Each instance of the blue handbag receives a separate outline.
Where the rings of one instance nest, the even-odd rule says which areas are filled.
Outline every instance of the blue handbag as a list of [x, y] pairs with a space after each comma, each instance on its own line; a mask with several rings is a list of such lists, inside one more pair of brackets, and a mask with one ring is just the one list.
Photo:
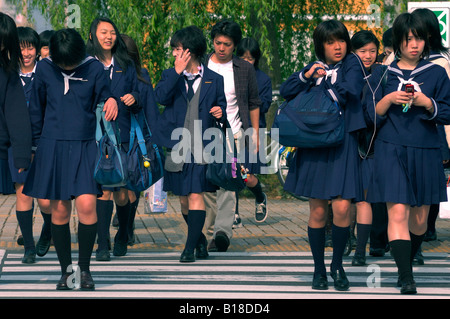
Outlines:
[[103, 109], [104, 102], [97, 105], [96, 111], [97, 125], [96, 131], [97, 153], [96, 163], [94, 173], [94, 178], [98, 184], [108, 187], [122, 187], [126, 185], [127, 181], [126, 158], [126, 154], [122, 149], [120, 143], [120, 137], [116, 122], [105, 121]]
[[[128, 176], [127, 188], [134, 191], [140, 192], [147, 189], [163, 177], [164, 167], [164, 156], [161, 149], [152, 141], [152, 137], [150, 129], [142, 111], [136, 115], [131, 114], [131, 125], [129, 150], [127, 154]], [[146, 130], [146, 134], [142, 132]], [[144, 129], [141, 128], [141, 124]]]
[[279, 108], [272, 127], [279, 130], [278, 142], [282, 145], [291, 147], [308, 148], [315, 148], [334, 147], [339, 145], [343, 142], [345, 130], [344, 123], [344, 115], [337, 101], [331, 98], [323, 88], [319, 86], [313, 86], [309, 90], [301, 92], [293, 99], [289, 101], [285, 101]]

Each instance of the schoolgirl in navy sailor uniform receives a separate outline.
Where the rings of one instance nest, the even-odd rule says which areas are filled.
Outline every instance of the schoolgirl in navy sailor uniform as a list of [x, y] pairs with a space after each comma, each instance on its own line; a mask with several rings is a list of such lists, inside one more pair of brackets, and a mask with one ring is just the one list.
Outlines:
[[352, 200], [358, 201], [364, 199], [364, 195], [361, 181], [357, 143], [356, 131], [366, 126], [360, 100], [364, 82], [364, 75], [359, 57], [351, 53], [351, 44], [347, 29], [342, 23], [335, 20], [329, 20], [318, 25], [313, 34], [315, 51], [320, 61], [311, 63], [299, 72], [294, 73], [280, 86], [280, 94], [287, 100], [294, 98], [297, 94], [312, 86], [319, 85], [325, 89], [324, 82], [326, 81], [330, 84], [332, 92], [337, 98], [340, 106], [343, 110], [346, 131], [344, 141], [340, 146], [335, 147], [312, 149], [298, 149], [289, 170], [286, 180], [285, 189], [300, 196], [309, 197], [310, 209], [310, 216], [308, 224], [308, 234], [315, 265], [314, 277], [312, 285], [312, 289], [328, 289], [328, 285], [324, 261], [325, 229], [329, 200], [332, 204], [333, 214], [332, 236], [333, 248], [333, 257], [331, 265], [331, 275], [334, 280], [334, 287], [339, 290], [346, 290], [350, 287], [342, 265], [342, 257], [349, 233], [350, 217], [349, 209]]
[[[96, 19], [91, 23], [89, 37], [87, 43], [87, 53], [103, 62], [104, 71], [110, 79], [111, 85], [111, 91], [119, 102], [119, 113], [117, 119], [122, 146], [127, 153], [130, 136], [131, 121], [130, 112], [138, 112], [141, 107], [138, 103], [139, 98], [137, 73], [134, 64], [127, 52], [127, 48], [115, 24], [108, 18], [101, 17]], [[119, 228], [114, 239], [113, 256], [124, 256], [127, 252], [128, 235], [127, 228], [132, 202], [136, 202], [136, 196], [132, 193], [128, 194], [128, 190], [124, 187], [103, 187], [103, 196], [98, 199], [97, 203], [98, 227], [98, 237], [96, 255], [96, 261], [110, 261], [110, 237], [109, 230], [114, 206], [116, 202], [116, 211], [119, 223]]]
[[[397, 58], [389, 67], [386, 72], [375, 70], [369, 82], [376, 89], [384, 75], [388, 77], [384, 88], [380, 86], [373, 96], [368, 96], [366, 100], [369, 110], [375, 108], [380, 126], [375, 144], [374, 171], [373, 177], [369, 186], [367, 200], [371, 202], [386, 202], [388, 209], [388, 236], [392, 254], [398, 267], [400, 292], [404, 294], [413, 294], [417, 292], [411, 265], [412, 259], [422, 242], [427, 226], [427, 218], [430, 205], [447, 200], [446, 189], [440, 145], [436, 124], [450, 124], [450, 81], [444, 69], [426, 59], [430, 51], [427, 28], [419, 18], [409, 13], [405, 13], [398, 16], [394, 22], [393, 29], [394, 52]], [[414, 91], [409, 93], [404, 91], [407, 84], [413, 85]]]
[[[366, 247], [370, 234], [372, 219], [372, 209], [371, 204], [365, 201], [356, 202], [355, 206], [356, 210], [355, 225], [352, 229], [352, 236], [356, 227], [356, 247], [352, 262], [352, 266], [360, 266], [365, 265], [366, 259]], [[365, 69], [365, 74], [366, 78], [370, 77], [371, 72], [377, 67], [376, 60], [379, 49], [379, 41], [371, 31], [363, 30], [354, 34], [351, 39], [353, 52], [360, 57]], [[363, 146], [368, 148], [364, 153], [360, 153], [362, 183], [364, 191], [367, 191], [369, 181], [372, 175], [373, 167], [373, 156], [371, 152], [369, 156], [369, 148], [373, 149], [374, 135], [376, 131], [373, 126], [373, 121], [366, 116], [367, 128], [358, 132], [358, 140], [368, 143]], [[363, 90], [361, 99], [364, 100], [365, 94], [371, 94], [370, 88], [366, 85]]]
[[[220, 121], [226, 113], [226, 100], [224, 90], [223, 77], [207, 68], [201, 61], [206, 51], [206, 40], [201, 30], [193, 25], [176, 31], [171, 39], [172, 54], [175, 58], [174, 67], [163, 71], [161, 79], [155, 88], [156, 101], [165, 107], [159, 119], [158, 127], [161, 145], [165, 147], [170, 151], [179, 143], [179, 139], [171, 139], [172, 132], [178, 128], [187, 128], [193, 137], [193, 124], [197, 119], [201, 124], [201, 140], [194, 140], [191, 146], [190, 160], [180, 162], [173, 159], [172, 152], [167, 152], [165, 167], [163, 188], [167, 191], [171, 191], [180, 197], [183, 217], [188, 225], [188, 233], [185, 248], [180, 258], [180, 262], [193, 262], [196, 258], [208, 258], [206, 238], [202, 232], [206, 214], [203, 193], [216, 191], [217, 187], [206, 180], [206, 167], [204, 159], [194, 158], [195, 149], [202, 148], [210, 142], [202, 139], [206, 129], [213, 127], [215, 121]], [[189, 90], [188, 81], [193, 81], [191, 85]], [[187, 94], [192, 91], [192, 97]]]
[[79, 255], [78, 264], [81, 276], [80, 288], [87, 290], [96, 289], [89, 270], [91, 256], [97, 232], [96, 199], [101, 193], [101, 189], [93, 178], [97, 149], [95, 137], [96, 125], [95, 109], [100, 102], [105, 102], [104, 111], [106, 120], [114, 120], [117, 115], [117, 101], [112, 97], [108, 80], [101, 64], [96, 59], [86, 56], [85, 44], [79, 33], [73, 29], [63, 29], [57, 31], [50, 41], [50, 58], [43, 59], [37, 66], [29, 107], [33, 136], [33, 144], [36, 148], [34, 159], [26, 180], [23, 193], [31, 197], [49, 199], [52, 217], [52, 235], [62, 274], [56, 289], [72, 289], [67, 281], [71, 273], [71, 243], [70, 228], [71, 200], [75, 199], [75, 204], [79, 218], [78, 229]]

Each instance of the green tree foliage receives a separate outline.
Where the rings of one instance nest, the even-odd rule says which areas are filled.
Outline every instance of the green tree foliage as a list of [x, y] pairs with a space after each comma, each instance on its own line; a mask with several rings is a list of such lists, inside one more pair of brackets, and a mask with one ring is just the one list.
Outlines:
[[[116, 23], [121, 33], [127, 34], [136, 40], [140, 48], [141, 58], [151, 74], [153, 83], [158, 83], [162, 70], [172, 66], [173, 60], [168, 44], [171, 36], [176, 30], [189, 25], [196, 25], [204, 30], [211, 49], [212, 47], [209, 35], [212, 25], [224, 18], [232, 19], [240, 24], [245, 37], [250, 36], [258, 40], [263, 52], [261, 68], [270, 75], [275, 87], [294, 71], [298, 70], [314, 58], [312, 39], [312, 33], [316, 25], [324, 18], [334, 18], [351, 23], [357, 29], [367, 28], [367, 21], [359, 18], [370, 13], [366, 11], [368, 4], [357, 0], [317, 0], [311, 1], [299, 0], [131, 0], [30, 0], [28, 6], [37, 8], [48, 18], [54, 29], [66, 27], [68, 18], [74, 18], [67, 9], [72, 3], [80, 7], [80, 27], [78, 31], [87, 39], [90, 24], [96, 16], [107, 16]], [[389, 0], [391, 12], [401, 0]], [[381, 34], [384, 25], [372, 30]], [[371, 1], [383, 9], [382, 1]], [[385, 18], [384, 10], [381, 19]]]

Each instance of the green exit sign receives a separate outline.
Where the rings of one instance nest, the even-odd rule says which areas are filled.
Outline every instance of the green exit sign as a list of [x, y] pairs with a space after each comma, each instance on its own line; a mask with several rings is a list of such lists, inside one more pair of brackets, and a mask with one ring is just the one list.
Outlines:
[[408, 2], [408, 11], [411, 12], [419, 8], [427, 8], [434, 12], [438, 19], [439, 23], [444, 46], [449, 48], [450, 40], [450, 2]]

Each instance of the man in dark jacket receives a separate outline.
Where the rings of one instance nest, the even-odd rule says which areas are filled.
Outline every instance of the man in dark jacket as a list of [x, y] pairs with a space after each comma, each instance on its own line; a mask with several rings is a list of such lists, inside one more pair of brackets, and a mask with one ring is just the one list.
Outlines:
[[[260, 107], [261, 103], [259, 95], [254, 67], [249, 63], [237, 57], [233, 53], [242, 38], [240, 26], [235, 22], [228, 20], [224, 20], [214, 25], [211, 32], [214, 48], [214, 52], [208, 56], [206, 63], [209, 68], [224, 77], [224, 88], [227, 101], [227, 118], [233, 133], [237, 151], [242, 150], [240, 145], [245, 144], [245, 152], [258, 152]], [[210, 227], [214, 226], [214, 232], [212, 241], [209, 246], [209, 250], [226, 251], [230, 243], [235, 212], [236, 202], [236, 196], [234, 192], [219, 189], [216, 193], [217, 199], [209, 193], [205, 193], [205, 199], [207, 218], [205, 225]], [[255, 196], [255, 218], [257, 222], [263, 222], [267, 216], [266, 209], [266, 196], [262, 191], [260, 182], [253, 173], [257, 173], [250, 162], [245, 164], [249, 171], [247, 182], [247, 187]], [[253, 128], [251, 143], [246, 140], [246, 129]]]

